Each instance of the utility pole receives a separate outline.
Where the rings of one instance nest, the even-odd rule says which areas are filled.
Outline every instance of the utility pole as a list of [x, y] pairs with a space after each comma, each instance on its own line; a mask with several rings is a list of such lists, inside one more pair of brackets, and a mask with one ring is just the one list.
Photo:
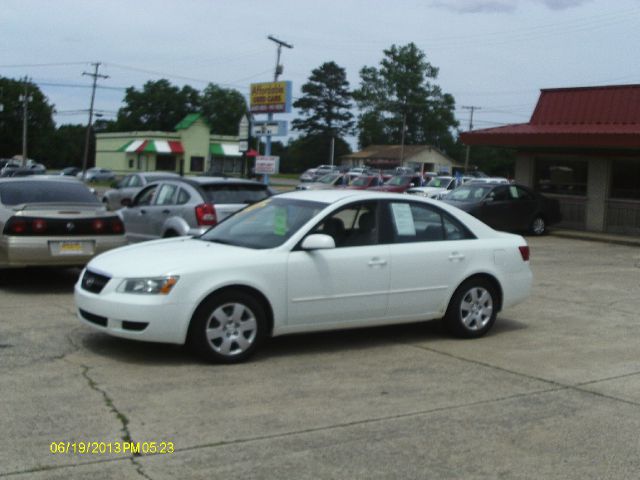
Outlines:
[[[469, 130], [467, 131], [472, 131], [473, 129], [473, 119], [474, 111], [479, 109], [480, 111], [481, 107], [475, 106], [462, 106], [462, 108], [466, 110], [470, 110]], [[468, 169], [469, 160], [470, 154], [470, 147], [468, 144], [466, 147], [465, 163], [464, 170], [465, 174], [467, 173]]]
[[28, 93], [28, 77], [24, 76], [24, 93], [20, 97], [23, 103], [23, 117], [22, 140], [22, 167], [26, 167], [27, 163], [27, 137], [28, 115], [28, 103], [31, 99]]
[[[289, 44], [270, 35], [267, 38], [277, 44], [277, 56], [275, 69], [274, 74], [274, 82], [277, 82], [279, 76], [283, 71], [283, 67], [280, 63], [281, 51], [282, 47], [292, 49], [293, 45]], [[271, 156], [271, 135], [267, 133], [266, 137], [265, 156]], [[271, 111], [268, 115], [268, 122], [272, 122], [273, 118], [273, 114]], [[268, 185], [268, 175], [264, 174], [264, 183]]]
[[92, 64], [94, 67], [94, 73], [83, 72], [82, 75], [90, 76], [93, 77], [92, 92], [90, 104], [88, 123], [86, 133], [84, 150], [82, 172], [82, 180], [85, 181], [88, 159], [89, 144], [93, 115], [94, 102], [97, 80], [99, 78], [105, 79], [110, 78], [106, 75], [102, 75], [97, 72], [101, 64], [100, 61]]
[[403, 114], [403, 119], [401, 135], [401, 145], [400, 166], [404, 168], [404, 152], [405, 142], [406, 120], [406, 111], [404, 111]]

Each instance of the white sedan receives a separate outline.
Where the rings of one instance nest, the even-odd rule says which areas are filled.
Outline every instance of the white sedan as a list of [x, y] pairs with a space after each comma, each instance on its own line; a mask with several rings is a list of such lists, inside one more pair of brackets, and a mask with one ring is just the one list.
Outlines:
[[532, 281], [527, 242], [520, 236], [495, 231], [475, 218], [448, 204], [405, 195], [349, 190], [294, 192], [275, 196], [243, 209], [197, 238], [184, 237], [154, 241], [120, 248], [96, 257], [87, 265], [74, 289], [79, 320], [97, 330], [122, 338], [189, 345], [207, 360], [229, 363], [243, 360], [250, 356], [265, 338], [286, 334], [412, 322], [441, 318], [452, 335], [469, 338], [480, 337], [490, 330], [500, 310], [527, 299]]

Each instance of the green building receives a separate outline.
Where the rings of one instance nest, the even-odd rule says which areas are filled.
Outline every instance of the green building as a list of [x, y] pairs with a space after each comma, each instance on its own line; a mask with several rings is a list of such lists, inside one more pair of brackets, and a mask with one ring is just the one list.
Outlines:
[[139, 171], [169, 171], [190, 174], [214, 173], [219, 174], [242, 174], [243, 156], [239, 149], [238, 137], [212, 134], [208, 125], [201, 114], [194, 113], [186, 116], [175, 128], [176, 132], [139, 131], [96, 134], [96, 166], [112, 170], [118, 174], [126, 174]]

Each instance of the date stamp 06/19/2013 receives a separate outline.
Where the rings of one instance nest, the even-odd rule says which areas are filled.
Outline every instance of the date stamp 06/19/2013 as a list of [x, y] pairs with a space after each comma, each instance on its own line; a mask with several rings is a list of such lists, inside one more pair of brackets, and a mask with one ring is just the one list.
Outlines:
[[175, 452], [175, 447], [173, 442], [169, 441], [156, 441], [144, 442], [122, 441], [55, 441], [50, 443], [49, 449], [51, 454], [92, 455], [120, 454], [127, 455], [142, 455], [171, 454]]

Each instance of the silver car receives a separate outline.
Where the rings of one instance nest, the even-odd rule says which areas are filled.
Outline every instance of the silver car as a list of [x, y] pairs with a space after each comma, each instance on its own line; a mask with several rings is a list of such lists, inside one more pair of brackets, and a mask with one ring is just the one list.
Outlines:
[[102, 202], [111, 210], [116, 210], [123, 207], [122, 201], [131, 200], [143, 187], [152, 182], [165, 179], [178, 178], [178, 174], [170, 172], [140, 172], [127, 175], [117, 184], [115, 188], [106, 191], [102, 198]]
[[123, 219], [127, 233], [127, 239], [131, 242], [135, 242], [167, 237], [201, 234], [223, 219], [248, 205], [265, 199], [273, 194], [268, 186], [254, 181], [219, 177], [190, 177], [156, 181], [143, 188], [126, 208], [121, 209], [117, 212]]
[[87, 263], [93, 256], [126, 243], [123, 223], [117, 215], [108, 212], [86, 185], [76, 179], [57, 176], [35, 176], [0, 179], [0, 269], [33, 266], [81, 266]]

